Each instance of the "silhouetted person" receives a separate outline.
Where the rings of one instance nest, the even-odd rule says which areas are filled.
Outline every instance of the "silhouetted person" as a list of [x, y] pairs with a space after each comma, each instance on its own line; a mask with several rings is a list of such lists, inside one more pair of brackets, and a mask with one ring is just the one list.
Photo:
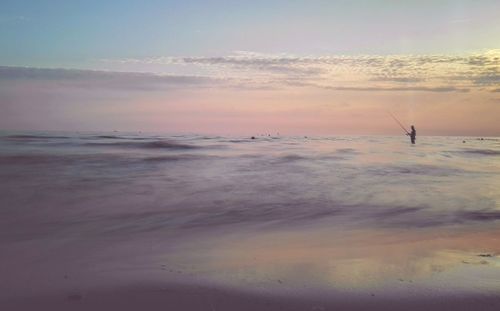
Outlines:
[[406, 134], [409, 135], [411, 139], [411, 143], [414, 144], [415, 144], [416, 136], [416, 131], [413, 125], [411, 127], [411, 132]]

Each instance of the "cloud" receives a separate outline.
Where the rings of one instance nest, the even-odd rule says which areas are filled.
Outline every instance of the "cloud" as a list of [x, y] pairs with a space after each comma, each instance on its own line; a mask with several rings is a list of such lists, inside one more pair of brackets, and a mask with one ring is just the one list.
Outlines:
[[395, 91], [402, 92], [406, 91], [429, 92], [469, 92], [470, 90], [466, 88], [444, 87], [422, 87], [414, 86], [416, 87], [409, 86], [387, 87], [355, 87], [333, 86], [326, 85], [307, 83], [303, 83], [294, 81], [290, 81], [289, 84], [293, 86], [313, 86], [319, 88], [332, 90], [339, 91], [348, 91], [371, 92], [388, 92]]
[[97, 88], [102, 89], [150, 90], [158, 90], [175, 87], [193, 87], [200, 88], [217, 86], [224, 83], [224, 79], [210, 77], [198, 76], [166, 75], [159, 75], [148, 73], [120, 72], [101, 71], [66, 69], [55, 69], [20, 67], [14, 67], [0, 66], [0, 81], [9, 82], [18, 82], [22, 81], [29, 83], [55, 84], [66, 87], [93, 89]]
[[377, 77], [375, 78], [370, 79], [370, 81], [377, 81], [392, 82], [411, 83], [415, 83], [420, 82], [425, 80], [423, 78], [409, 77]]
[[[245, 90], [271, 90], [295, 87], [340, 91], [385, 92], [467, 92], [476, 90], [496, 92], [500, 83], [500, 50], [492, 50], [479, 53], [463, 55], [369, 55], [349, 56], [337, 55], [315, 56], [301, 56], [282, 54], [265, 54], [241, 51], [228, 56], [208, 57], [163, 57], [140, 59], [102, 60], [106, 62], [116, 62], [125, 65], [146, 64], [159, 67], [170, 73], [160, 74], [137, 72], [96, 71], [90, 70], [36, 68], [22, 67], [0, 67], [0, 81], [24, 81], [28, 83], [48, 84], [81, 89], [95, 89], [153, 91], [160, 90], [190, 88], [229, 88]], [[178, 66], [194, 66], [193, 75], [170, 74], [178, 71]]]
[[[476, 53], [453, 55], [363, 55], [347, 56], [343, 55], [301, 56], [285, 54], [266, 54], [240, 51], [228, 56], [206, 57], [162, 57], [142, 59], [126, 59], [113, 61], [125, 64], [145, 64], [161, 66], [168, 68], [188, 65], [197, 67], [201, 70], [211, 69], [210, 72], [215, 75], [221, 73], [236, 80], [245, 80], [247, 84], [262, 85], [267, 85], [271, 82], [275, 87], [296, 86], [302, 86], [328, 88], [337, 90], [396, 91], [403, 91], [407, 90], [437, 92], [462, 92], [486, 87], [491, 88], [499, 83], [498, 74], [500, 70], [500, 50], [491, 50]], [[296, 85], [290, 81], [300, 81]]]
[[419, 91], [426, 92], [469, 92], [469, 89], [458, 88], [452, 87], [384, 87], [364, 87], [366, 88], [360, 87], [323, 87], [326, 88], [335, 90], [354, 91], [416, 91], [421, 92]]
[[479, 85], [483, 85], [488, 86], [490, 85], [495, 86], [499, 86], [500, 84], [500, 73], [497, 73], [493, 74], [487, 74], [479, 76], [475, 78], [474, 77], [474, 82]]

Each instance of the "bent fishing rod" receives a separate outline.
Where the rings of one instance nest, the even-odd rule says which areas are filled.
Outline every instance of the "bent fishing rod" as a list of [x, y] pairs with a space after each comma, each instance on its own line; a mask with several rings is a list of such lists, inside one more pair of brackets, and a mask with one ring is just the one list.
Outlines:
[[408, 135], [410, 135], [409, 131], [405, 128], [402, 124], [392, 113], [388, 111], [388, 113], [399, 125], [406, 133]]

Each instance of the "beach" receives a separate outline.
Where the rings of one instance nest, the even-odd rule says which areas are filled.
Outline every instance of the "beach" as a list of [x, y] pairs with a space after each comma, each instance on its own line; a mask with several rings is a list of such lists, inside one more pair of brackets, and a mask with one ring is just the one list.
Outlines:
[[420, 136], [413, 147], [405, 136], [358, 136], [300, 137], [260, 134], [236, 137], [183, 134], [108, 132], [0, 132], [0, 254], [0, 308], [7, 310], [401, 310], [497, 310], [500, 306], [500, 143], [499, 138]]

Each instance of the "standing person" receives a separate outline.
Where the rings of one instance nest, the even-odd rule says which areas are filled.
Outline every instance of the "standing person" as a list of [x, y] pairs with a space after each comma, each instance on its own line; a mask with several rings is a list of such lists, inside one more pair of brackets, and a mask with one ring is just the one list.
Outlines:
[[407, 135], [409, 135], [411, 139], [411, 143], [414, 144], [415, 144], [416, 136], [416, 131], [414, 126], [412, 124], [411, 129], [411, 133], [407, 133]]

